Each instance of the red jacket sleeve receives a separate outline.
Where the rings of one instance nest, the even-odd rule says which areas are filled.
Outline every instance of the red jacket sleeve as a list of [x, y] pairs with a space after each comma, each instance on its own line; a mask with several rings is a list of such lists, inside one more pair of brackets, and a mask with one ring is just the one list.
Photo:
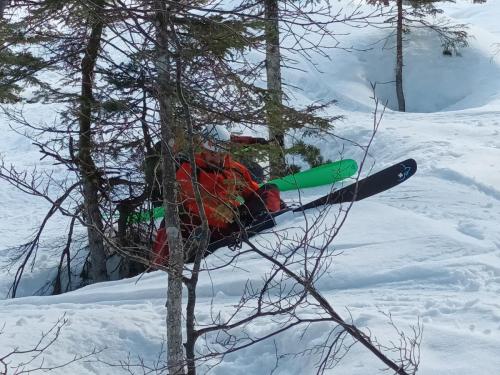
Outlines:
[[[176, 174], [177, 182], [179, 183], [181, 202], [186, 210], [193, 215], [200, 216], [200, 212], [195, 199], [194, 191], [191, 179], [192, 173], [192, 169], [188, 163], [183, 163], [179, 168]], [[213, 227], [223, 228], [228, 224], [219, 218], [215, 213], [217, 206], [221, 204], [222, 200], [206, 191], [204, 187], [200, 183], [200, 190], [202, 198], [203, 206], [209, 225]]]

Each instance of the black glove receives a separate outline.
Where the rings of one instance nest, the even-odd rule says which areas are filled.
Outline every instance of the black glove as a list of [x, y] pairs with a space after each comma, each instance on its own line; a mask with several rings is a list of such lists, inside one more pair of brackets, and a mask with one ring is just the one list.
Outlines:
[[269, 144], [269, 141], [264, 138], [257, 137], [256, 139], [255, 137], [255, 143], [264, 145]]

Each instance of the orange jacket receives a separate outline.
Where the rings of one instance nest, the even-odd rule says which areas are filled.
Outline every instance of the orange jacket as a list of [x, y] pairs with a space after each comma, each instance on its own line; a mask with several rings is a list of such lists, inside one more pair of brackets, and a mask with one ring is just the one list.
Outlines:
[[[210, 227], [222, 229], [230, 225], [215, 214], [215, 210], [222, 204], [226, 204], [235, 209], [241, 204], [238, 200], [238, 196], [246, 200], [260, 187], [251, 177], [248, 169], [241, 164], [232, 160], [228, 154], [225, 158], [223, 167], [219, 168], [209, 165], [202, 159], [201, 155], [196, 155], [195, 162], [197, 167], [196, 171], [204, 208], [207, 218]], [[199, 211], [194, 196], [193, 186], [191, 182], [191, 177], [193, 172], [189, 163], [185, 162], [179, 168], [176, 174], [177, 180], [180, 186], [180, 198], [186, 212], [199, 218]]]

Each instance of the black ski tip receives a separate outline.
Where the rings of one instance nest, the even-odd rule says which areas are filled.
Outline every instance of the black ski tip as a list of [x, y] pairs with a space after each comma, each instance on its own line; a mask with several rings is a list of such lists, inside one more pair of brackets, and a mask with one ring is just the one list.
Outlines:
[[298, 212], [323, 205], [346, 203], [355, 201], [359, 201], [392, 188], [404, 182], [416, 173], [417, 169], [417, 163], [414, 159], [410, 158], [392, 165], [340, 189], [332, 192], [322, 197], [294, 209], [293, 212]]
[[398, 163], [401, 168], [401, 172], [398, 176], [399, 180], [398, 181], [399, 183], [403, 182], [415, 174], [417, 170], [417, 163], [415, 159], [411, 158]]

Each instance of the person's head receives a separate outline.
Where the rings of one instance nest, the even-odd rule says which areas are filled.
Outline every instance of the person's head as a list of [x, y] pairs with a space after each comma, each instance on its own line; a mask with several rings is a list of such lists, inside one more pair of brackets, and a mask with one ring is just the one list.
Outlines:
[[202, 153], [203, 157], [207, 163], [217, 165], [222, 165], [228, 150], [230, 139], [230, 134], [225, 127], [218, 125], [207, 125], [202, 130]]

